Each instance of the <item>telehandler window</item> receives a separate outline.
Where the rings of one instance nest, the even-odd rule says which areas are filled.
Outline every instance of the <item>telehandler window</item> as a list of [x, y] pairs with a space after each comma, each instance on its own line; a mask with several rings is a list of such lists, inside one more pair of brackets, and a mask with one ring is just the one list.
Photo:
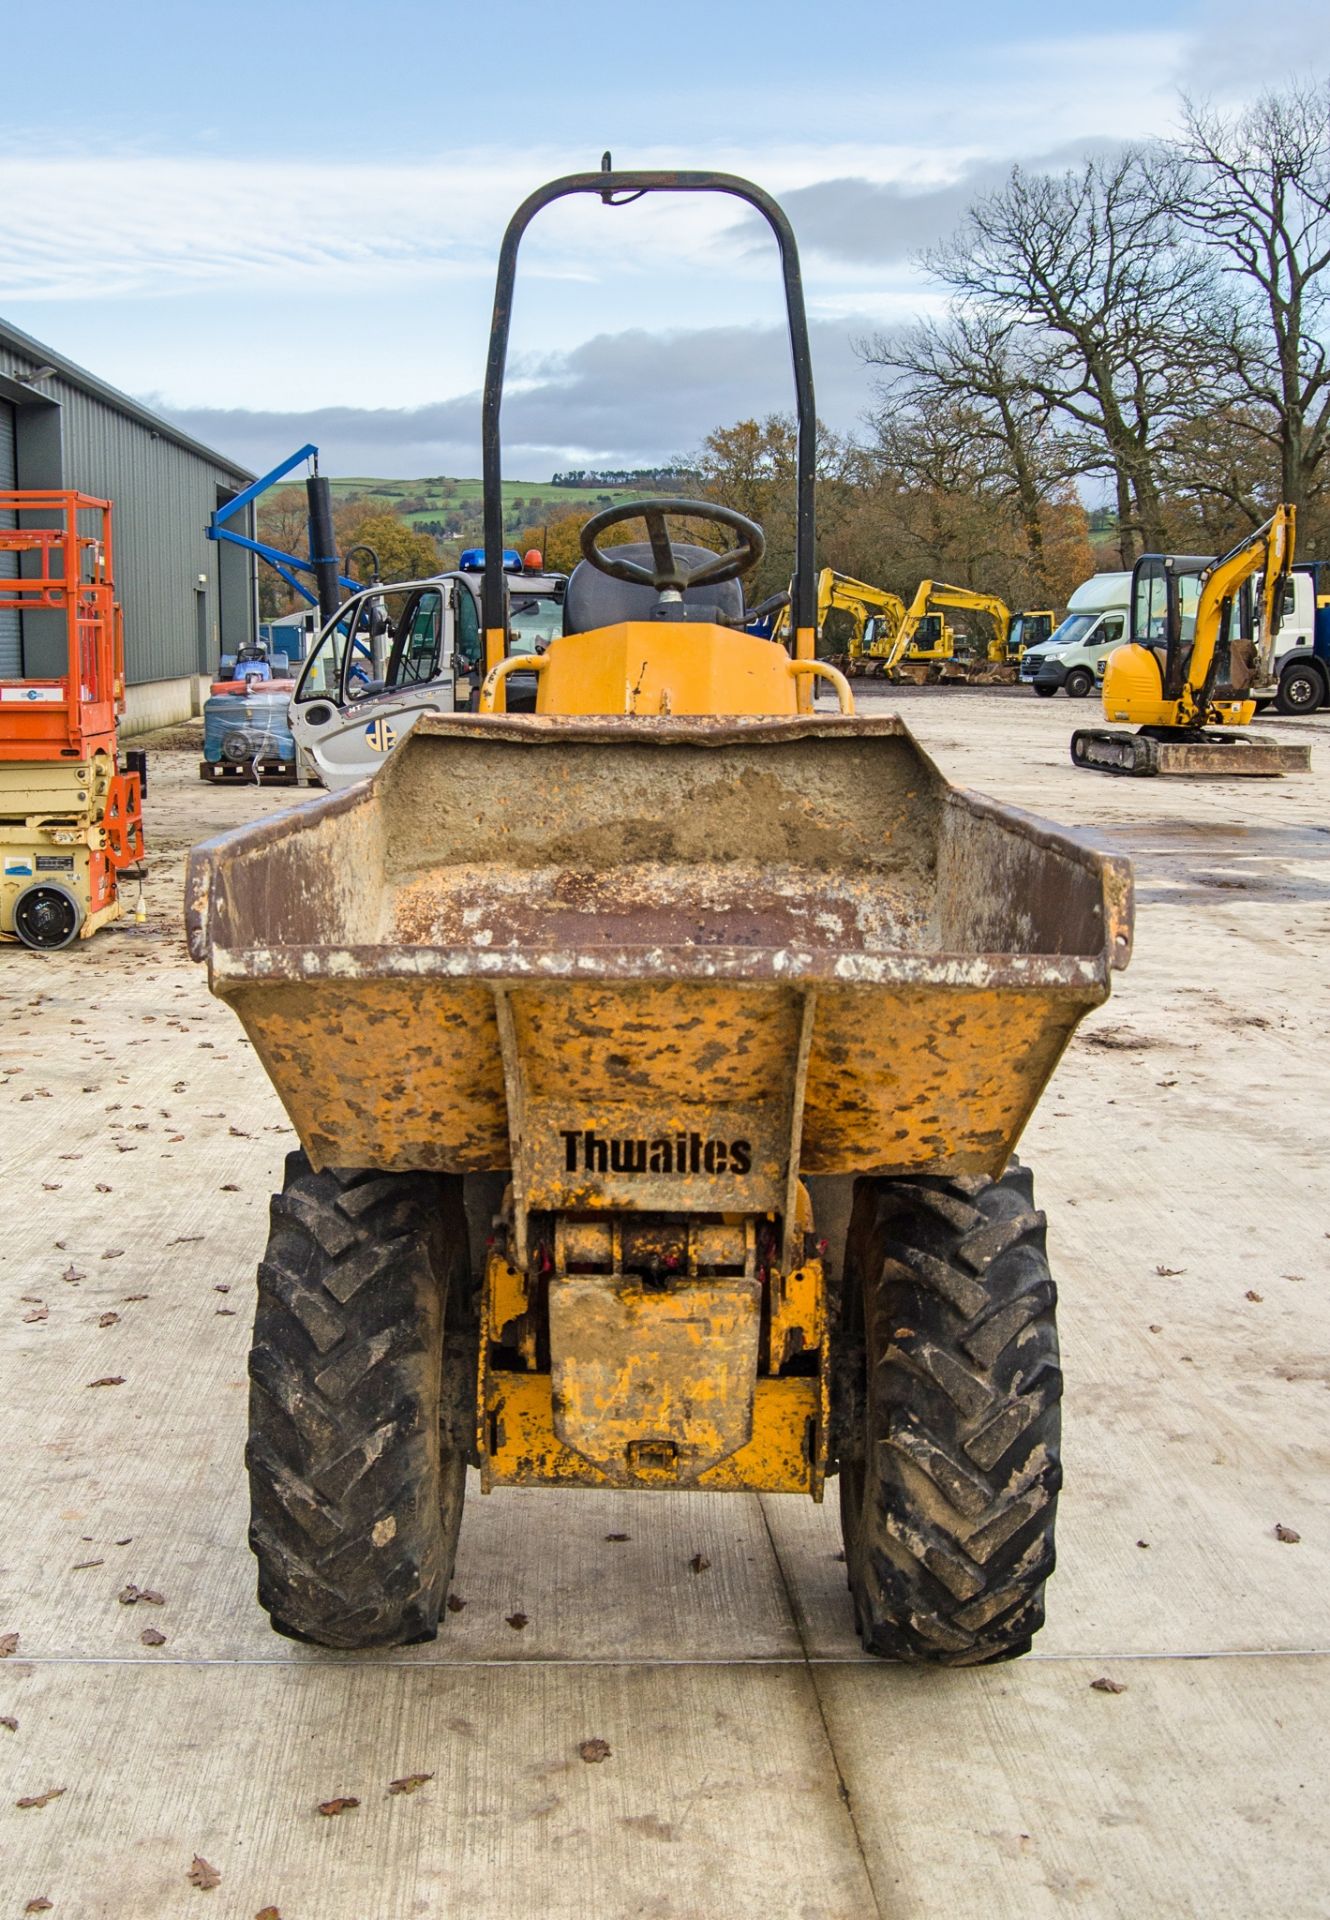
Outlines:
[[301, 703], [319, 699], [330, 699], [337, 703], [341, 697], [342, 668], [347, 640], [346, 631], [339, 625], [331, 628], [322, 635], [308, 661], [300, 680], [295, 697]]
[[468, 586], [459, 582], [454, 584], [456, 627], [456, 653], [465, 670], [474, 671], [479, 668], [482, 653], [478, 603]]
[[409, 599], [396, 624], [386, 671], [382, 680], [372, 679], [357, 684], [348, 679], [347, 698], [352, 699], [387, 690], [393, 691], [426, 683], [438, 674], [444, 625], [442, 593], [434, 587], [417, 592]]

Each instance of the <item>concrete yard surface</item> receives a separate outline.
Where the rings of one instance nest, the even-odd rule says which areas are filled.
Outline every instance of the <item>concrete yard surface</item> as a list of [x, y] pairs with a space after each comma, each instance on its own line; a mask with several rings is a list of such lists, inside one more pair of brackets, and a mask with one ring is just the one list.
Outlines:
[[861, 1654], [845, 1588], [834, 1483], [823, 1507], [778, 1497], [470, 1490], [449, 1611], [437, 1642], [369, 1656], [328, 1654], [274, 1636], [254, 1599], [243, 1460], [249, 1315], [271, 1193], [295, 1136], [238, 1026], [185, 955], [179, 904], [184, 850], [197, 838], [310, 795], [203, 785], [187, 735], [152, 758], [147, 915], [54, 956], [0, 948], [0, 1140], [7, 1193], [0, 1249], [0, 1635], [18, 1638], [0, 1664], [0, 1919], [43, 1911], [60, 1920], [414, 1920], [729, 1920], [1017, 1920], [1047, 1915], [1293, 1920], [1330, 1912], [1324, 1783], [1330, 1776], [1330, 1110], [1324, 959], [1330, 927], [1330, 718], [1261, 723], [1283, 739], [1312, 739], [1313, 774], [1274, 781], [1119, 780], [1073, 770], [1066, 739], [1092, 706], [1003, 689], [862, 695], [867, 710], [897, 710], [950, 777], [1088, 834], [1136, 864], [1138, 912], [1134, 962], [1076, 1036], [1021, 1145], [1048, 1217], [1063, 1341], [1065, 1481], [1047, 1627], [1026, 1660], [976, 1671], [905, 1670]]

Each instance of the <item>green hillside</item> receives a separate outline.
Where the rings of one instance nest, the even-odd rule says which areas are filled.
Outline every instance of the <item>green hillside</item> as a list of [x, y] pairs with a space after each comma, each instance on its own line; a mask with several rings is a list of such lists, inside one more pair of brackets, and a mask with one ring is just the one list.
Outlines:
[[[347, 475], [330, 479], [335, 509], [355, 503], [372, 512], [391, 512], [437, 541], [443, 564], [453, 565], [461, 548], [483, 544], [482, 485], [478, 478], [439, 477], [403, 480]], [[505, 539], [514, 539], [527, 528], [539, 528], [563, 514], [578, 511], [584, 516], [619, 499], [651, 490], [643, 485], [591, 488], [556, 486], [550, 482], [515, 479], [503, 482]], [[299, 493], [303, 501], [303, 488], [292, 484], [273, 489], [274, 499]]]

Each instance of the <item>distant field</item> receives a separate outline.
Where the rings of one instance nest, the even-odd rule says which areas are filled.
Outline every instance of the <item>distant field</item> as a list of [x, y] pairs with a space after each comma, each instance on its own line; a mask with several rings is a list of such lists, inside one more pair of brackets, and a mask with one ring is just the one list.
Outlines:
[[[385, 509], [396, 511], [415, 526], [427, 522], [447, 522], [450, 516], [460, 516], [461, 526], [450, 531], [463, 534], [480, 519], [482, 487], [479, 478], [396, 480], [367, 477], [340, 477], [331, 481], [335, 500], [358, 496], [382, 502]], [[551, 486], [549, 482], [514, 480], [503, 481], [505, 527], [516, 530], [577, 509], [586, 512], [641, 489], [610, 487], [593, 491]]]
[[[416, 530], [428, 533], [435, 541], [442, 566], [454, 566], [462, 549], [483, 544], [482, 484], [478, 478], [394, 480], [375, 477], [351, 476], [330, 479], [335, 504], [359, 498], [372, 508], [396, 514]], [[640, 485], [612, 487], [597, 490], [556, 487], [545, 481], [510, 480], [503, 482], [505, 544], [512, 542], [531, 528], [542, 545], [540, 529], [563, 514], [578, 511], [583, 518], [607, 504], [651, 490]], [[295, 482], [273, 490], [278, 494], [295, 491]]]

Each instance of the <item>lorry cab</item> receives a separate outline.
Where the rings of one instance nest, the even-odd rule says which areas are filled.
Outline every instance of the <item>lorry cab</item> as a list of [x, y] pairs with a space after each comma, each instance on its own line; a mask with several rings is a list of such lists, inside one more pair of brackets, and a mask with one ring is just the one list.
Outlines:
[[[372, 775], [426, 712], [474, 711], [483, 677], [480, 599], [483, 552], [464, 551], [459, 569], [423, 580], [368, 587], [347, 600], [317, 638], [291, 702], [291, 730], [307, 766], [327, 788], [336, 790]], [[523, 557], [509, 549], [504, 556], [509, 654], [537, 656], [561, 629], [565, 575], [546, 572], [535, 550]], [[534, 704], [535, 674], [509, 676], [510, 702], [515, 709]]]
[[1276, 688], [1272, 700], [1258, 699], [1258, 708], [1271, 704], [1280, 712], [1291, 715], [1310, 714], [1330, 703], [1330, 565], [1315, 562], [1295, 564], [1286, 582], [1282, 616], [1276, 642], [1274, 669]]
[[1069, 598], [1067, 615], [1047, 639], [1027, 646], [1020, 660], [1019, 680], [1047, 699], [1063, 688], [1073, 699], [1088, 696], [1102, 679], [1108, 655], [1125, 639], [1132, 582], [1131, 572], [1099, 573], [1078, 587]]

